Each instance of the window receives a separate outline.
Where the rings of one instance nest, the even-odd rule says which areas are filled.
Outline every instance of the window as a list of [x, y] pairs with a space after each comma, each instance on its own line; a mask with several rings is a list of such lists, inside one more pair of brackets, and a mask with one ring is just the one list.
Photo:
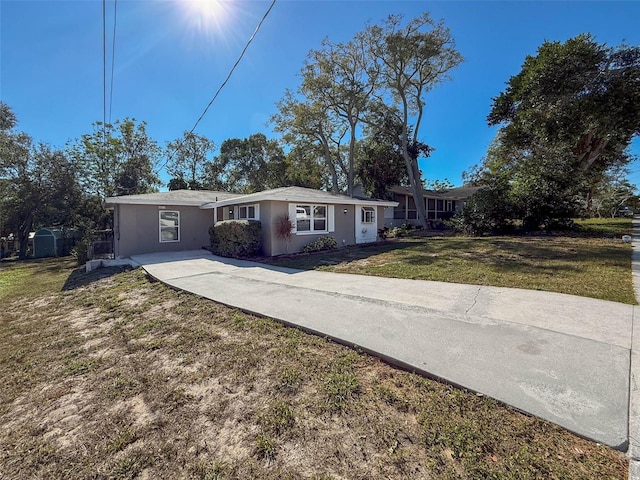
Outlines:
[[373, 207], [362, 207], [361, 212], [361, 219], [362, 223], [374, 223], [375, 221], [375, 211]]
[[239, 206], [238, 219], [256, 220], [258, 219], [257, 212], [257, 205], [248, 205], [246, 206]]
[[296, 205], [295, 209], [296, 213], [296, 230], [299, 232], [327, 232], [327, 205]]
[[159, 240], [161, 243], [166, 242], [180, 242], [180, 233], [179, 224], [180, 212], [176, 211], [159, 211]]

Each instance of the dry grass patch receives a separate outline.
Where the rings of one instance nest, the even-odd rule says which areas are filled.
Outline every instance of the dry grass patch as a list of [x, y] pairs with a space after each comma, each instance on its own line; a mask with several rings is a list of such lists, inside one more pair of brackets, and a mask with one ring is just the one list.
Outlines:
[[[257, 318], [148, 281], [141, 269], [88, 275], [73, 271], [73, 286], [37, 295], [19, 295], [5, 304], [0, 329], [0, 472], [11, 479], [51, 478], [96, 479], [160, 478], [209, 479], [295, 479], [478, 478], [559, 479], [626, 478], [627, 460], [623, 454], [572, 435], [558, 427], [517, 412], [490, 399], [395, 369], [372, 357], [266, 319]], [[28, 309], [41, 298], [43, 308]], [[41, 275], [36, 271], [29, 281], [37, 282]]]

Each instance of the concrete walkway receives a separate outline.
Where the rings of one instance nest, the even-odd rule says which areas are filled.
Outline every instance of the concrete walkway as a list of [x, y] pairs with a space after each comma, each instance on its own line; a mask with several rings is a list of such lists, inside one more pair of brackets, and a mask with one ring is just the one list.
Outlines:
[[628, 447], [630, 368], [634, 306], [561, 294], [524, 290], [285, 269], [244, 261], [216, 257], [205, 251], [140, 255], [133, 257], [150, 275], [170, 285], [236, 308], [273, 318], [372, 352], [397, 365], [485, 394], [521, 410], [558, 424], [580, 435], [622, 450]]

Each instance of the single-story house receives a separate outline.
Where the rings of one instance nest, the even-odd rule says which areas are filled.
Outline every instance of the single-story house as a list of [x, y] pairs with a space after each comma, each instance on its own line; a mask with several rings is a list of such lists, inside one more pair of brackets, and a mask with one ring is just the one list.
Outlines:
[[[191, 250], [209, 246], [209, 228], [218, 221], [233, 219], [260, 220], [262, 227], [263, 254], [270, 256], [301, 251], [303, 247], [320, 237], [329, 235], [336, 239], [339, 246], [343, 246], [374, 242], [378, 239], [378, 231], [385, 226], [385, 209], [392, 211], [398, 202], [353, 197], [300, 187], [284, 187], [250, 194], [237, 194], [226, 192], [180, 190], [105, 198], [105, 207], [114, 210], [114, 258], [126, 258], [136, 254], [169, 251]], [[293, 225], [292, 236], [288, 246], [275, 232], [275, 223], [278, 218], [287, 214]]]
[[[440, 191], [428, 190], [423, 190], [423, 200], [427, 216], [427, 220], [437, 220], [449, 217], [461, 210], [467, 200], [482, 187], [472, 186], [463, 186]], [[394, 208], [392, 212], [386, 212], [387, 215], [386, 222], [388, 226], [398, 226], [406, 222], [416, 225], [418, 225], [418, 213], [411, 188], [403, 186], [396, 186], [389, 189], [393, 199], [398, 205]]]

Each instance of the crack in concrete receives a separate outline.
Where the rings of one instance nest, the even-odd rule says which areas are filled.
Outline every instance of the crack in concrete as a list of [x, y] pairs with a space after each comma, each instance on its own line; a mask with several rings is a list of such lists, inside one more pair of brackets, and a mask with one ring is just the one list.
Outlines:
[[480, 285], [477, 290], [473, 298], [472, 303], [465, 311], [465, 315], [469, 315], [469, 313], [475, 306], [477, 302], [482, 287]]

